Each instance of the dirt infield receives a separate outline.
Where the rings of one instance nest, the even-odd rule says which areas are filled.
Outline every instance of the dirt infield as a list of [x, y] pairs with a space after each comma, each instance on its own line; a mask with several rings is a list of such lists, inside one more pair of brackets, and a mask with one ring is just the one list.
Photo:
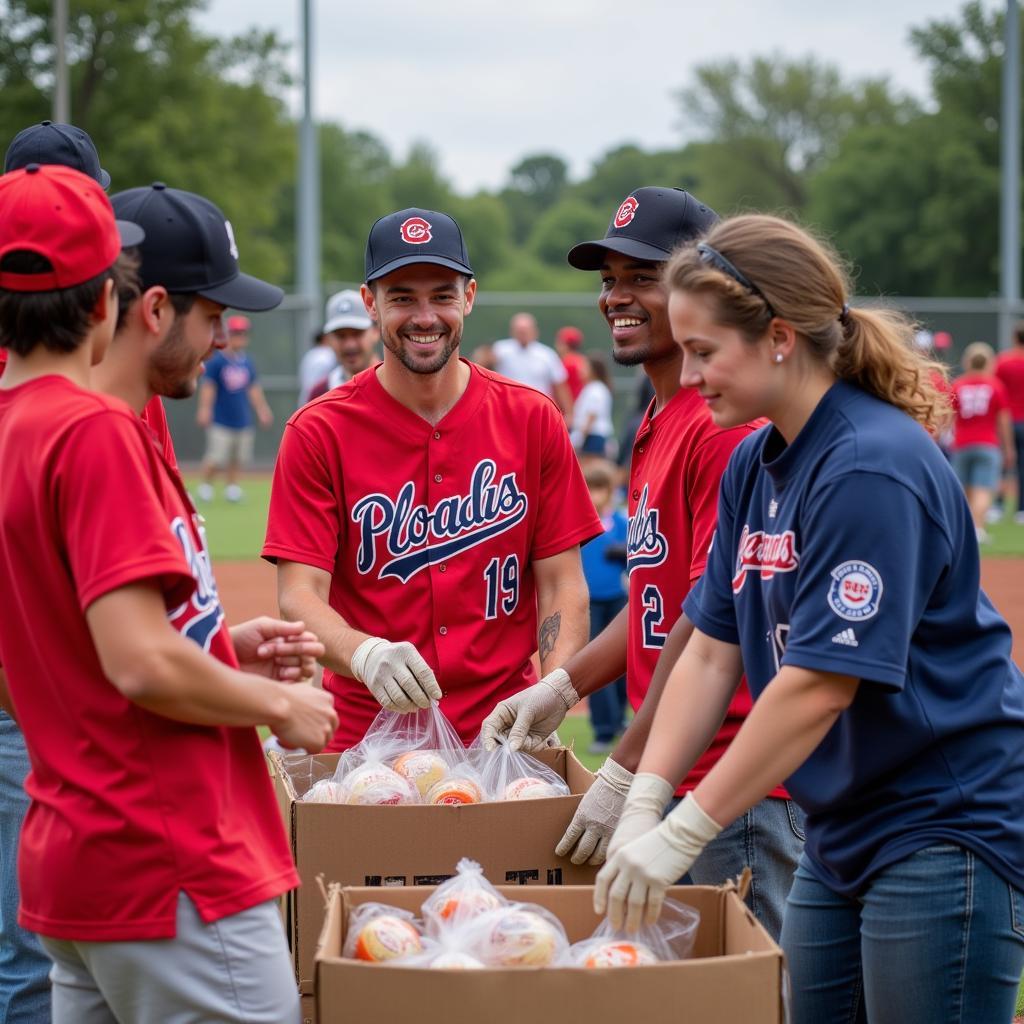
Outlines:
[[[253, 561], [221, 561], [215, 563], [214, 569], [220, 594], [229, 623], [237, 623], [260, 614], [276, 614], [275, 569], [263, 560]], [[1024, 559], [984, 559], [982, 563], [982, 584], [992, 601], [1009, 622], [1014, 635], [1014, 657], [1019, 666], [1024, 664]]]

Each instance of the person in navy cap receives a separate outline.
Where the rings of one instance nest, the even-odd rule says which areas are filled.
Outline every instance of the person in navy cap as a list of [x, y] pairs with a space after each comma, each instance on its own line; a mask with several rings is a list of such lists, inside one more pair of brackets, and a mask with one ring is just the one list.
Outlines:
[[459, 355], [465, 317], [471, 313], [478, 290], [461, 231], [454, 219], [435, 210], [406, 209], [381, 218], [370, 229], [361, 294], [365, 309], [380, 329], [384, 360], [296, 412], [285, 428], [274, 477], [264, 557], [277, 563], [281, 609], [299, 615], [326, 643], [324, 687], [334, 695], [341, 725], [330, 749], [343, 751], [359, 741], [381, 707], [408, 713], [437, 700], [465, 742], [473, 740], [489, 707], [537, 678], [530, 656], [537, 650], [545, 670], [561, 662], [586, 642], [588, 604], [578, 545], [602, 531], [558, 409], [548, 397], [468, 362]]

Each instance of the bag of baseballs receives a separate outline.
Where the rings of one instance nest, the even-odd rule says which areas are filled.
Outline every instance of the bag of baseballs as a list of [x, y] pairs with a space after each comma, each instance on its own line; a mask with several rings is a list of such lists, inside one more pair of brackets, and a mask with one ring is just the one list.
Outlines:
[[405, 960], [422, 953], [424, 949], [423, 927], [413, 914], [408, 911], [378, 903], [371, 902], [362, 904], [355, 908], [349, 918], [347, 936], [341, 953], [345, 958], [377, 963]]
[[509, 903], [484, 876], [482, 867], [477, 862], [463, 857], [458, 863], [455, 875], [439, 885], [423, 903], [422, 913], [428, 934], [435, 937], [445, 932], [459, 928], [482, 914], [505, 906]]
[[606, 917], [590, 937], [572, 945], [567, 955], [570, 965], [591, 968], [634, 967], [657, 963], [687, 959], [692, 953], [700, 919], [699, 912], [694, 908], [670, 899], [665, 899], [658, 921], [652, 925], [643, 925], [637, 932], [627, 932], [623, 929], [615, 929]]
[[499, 744], [493, 751], [487, 751], [478, 737], [470, 747], [470, 755], [472, 762], [480, 774], [489, 799], [495, 801], [528, 800], [570, 795], [569, 785], [553, 770], [529, 754], [513, 750], [504, 743]]

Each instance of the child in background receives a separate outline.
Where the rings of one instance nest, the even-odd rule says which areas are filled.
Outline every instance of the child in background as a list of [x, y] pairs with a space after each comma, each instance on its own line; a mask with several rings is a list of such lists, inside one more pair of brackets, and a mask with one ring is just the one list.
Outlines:
[[[593, 460], [584, 465], [584, 477], [605, 532], [583, 546], [581, 552], [584, 573], [590, 593], [590, 639], [596, 638], [626, 605], [626, 593], [623, 580], [628, 521], [623, 511], [615, 505], [616, 470], [612, 464], [603, 460]], [[625, 675], [589, 696], [588, 705], [594, 740], [588, 748], [590, 754], [605, 754], [611, 751], [615, 740], [623, 729], [627, 700]]]

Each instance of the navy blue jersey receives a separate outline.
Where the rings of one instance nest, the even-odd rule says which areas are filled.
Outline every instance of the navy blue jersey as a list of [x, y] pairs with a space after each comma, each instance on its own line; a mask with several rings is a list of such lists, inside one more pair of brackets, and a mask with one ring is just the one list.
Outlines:
[[215, 384], [216, 390], [213, 412], [213, 422], [221, 426], [237, 430], [248, 428], [252, 425], [252, 413], [248, 391], [258, 378], [254, 364], [248, 355], [243, 352], [235, 353], [216, 351], [207, 363], [204, 376]]
[[705, 574], [683, 606], [700, 631], [740, 647], [748, 681], [755, 700], [784, 664], [860, 677], [858, 694], [806, 762], [787, 781], [788, 789], [808, 814], [806, 851], [819, 880], [841, 894], [855, 895], [874, 872], [928, 845], [950, 841], [972, 849], [1014, 886], [1024, 887], [1024, 678], [1011, 660], [1011, 630], [980, 589], [978, 548], [968, 506], [952, 470], [926, 431], [903, 412], [842, 381], [828, 391], [791, 446], [770, 426], [742, 441], [723, 476], [717, 530]]

